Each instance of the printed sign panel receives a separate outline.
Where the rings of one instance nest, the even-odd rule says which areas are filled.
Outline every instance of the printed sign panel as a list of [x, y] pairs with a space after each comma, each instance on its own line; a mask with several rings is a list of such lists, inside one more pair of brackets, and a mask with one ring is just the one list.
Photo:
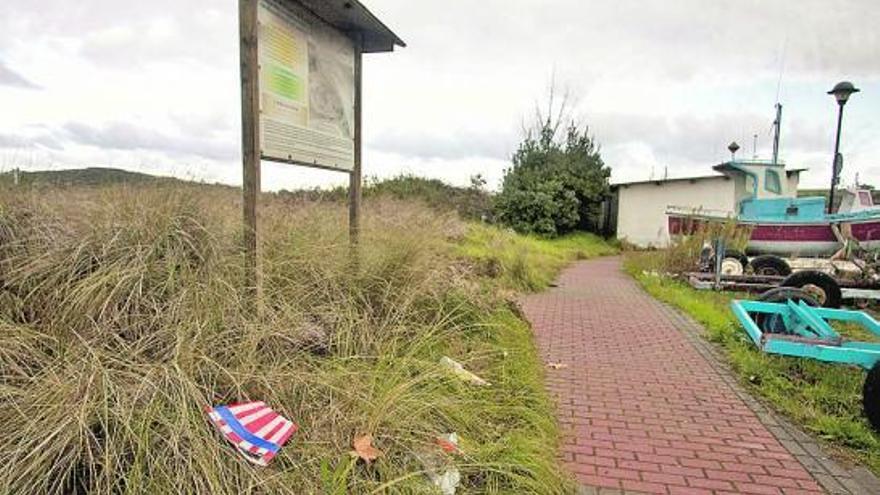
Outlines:
[[288, 0], [261, 0], [259, 12], [259, 44], [261, 128], [260, 142], [263, 159], [285, 161], [350, 172], [354, 165], [355, 47], [350, 38], [328, 25], [295, 2]]

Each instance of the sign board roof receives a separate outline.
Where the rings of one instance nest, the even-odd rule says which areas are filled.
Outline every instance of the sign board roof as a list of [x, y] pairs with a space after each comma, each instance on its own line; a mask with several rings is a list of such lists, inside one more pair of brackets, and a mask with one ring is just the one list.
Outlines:
[[338, 30], [349, 33], [360, 33], [363, 37], [363, 52], [368, 53], [389, 52], [394, 50], [395, 46], [406, 47], [405, 43], [373, 14], [359, 0], [297, 0], [305, 7], [317, 16]]

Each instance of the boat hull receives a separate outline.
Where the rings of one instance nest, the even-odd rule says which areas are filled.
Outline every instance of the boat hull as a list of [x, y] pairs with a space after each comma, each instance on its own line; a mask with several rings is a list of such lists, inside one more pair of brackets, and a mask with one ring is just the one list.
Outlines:
[[[790, 222], [779, 223], [761, 222], [753, 222], [736, 220], [737, 228], [749, 231], [749, 241], [747, 245], [747, 254], [773, 254], [787, 256], [828, 256], [839, 250], [843, 246], [837, 239], [829, 221], [796, 223]], [[880, 218], [867, 218], [847, 222], [851, 227], [853, 237], [866, 249], [880, 249]], [[671, 236], [693, 234], [708, 224], [731, 221], [728, 219], [716, 219], [705, 217], [669, 214], [668, 227]]]

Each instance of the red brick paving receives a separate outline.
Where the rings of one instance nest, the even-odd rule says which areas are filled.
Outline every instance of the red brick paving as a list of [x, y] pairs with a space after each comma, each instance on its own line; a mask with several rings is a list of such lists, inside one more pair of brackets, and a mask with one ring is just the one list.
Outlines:
[[610, 258], [581, 262], [563, 273], [558, 288], [524, 299], [523, 309], [532, 324], [544, 362], [565, 364], [561, 369], [547, 368], [547, 386], [557, 400], [559, 421], [566, 435], [561, 456], [581, 485], [657, 494], [706, 494], [739, 493], [778, 495], [824, 492], [810, 474], [780, 443], [680, 331], [655, 300], [642, 291], [631, 278], [620, 271], [620, 259]]

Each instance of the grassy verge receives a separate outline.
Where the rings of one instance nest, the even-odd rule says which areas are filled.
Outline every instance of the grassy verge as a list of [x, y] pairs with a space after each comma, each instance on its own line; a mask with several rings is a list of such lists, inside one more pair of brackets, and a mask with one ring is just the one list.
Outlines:
[[[655, 265], [656, 253], [633, 253], [626, 256], [625, 268], [651, 295], [680, 309], [707, 328], [707, 338], [722, 347], [740, 380], [750, 391], [761, 397], [774, 408], [843, 454], [866, 465], [874, 472], [880, 474], [880, 439], [862, 416], [861, 391], [864, 374], [860, 369], [823, 363], [812, 360], [769, 355], [756, 349], [738, 323], [729, 308], [730, 301], [743, 294], [721, 293], [694, 290], [686, 284], [669, 278], [649, 274]], [[841, 328], [842, 333], [847, 334], [847, 328]]]
[[[0, 421], [7, 427], [0, 441], [0, 493], [436, 493], [425, 472], [455, 466], [463, 475], [459, 493], [569, 493], [572, 487], [556, 463], [557, 427], [542, 382], [542, 367], [526, 324], [515, 315], [502, 289], [540, 289], [569, 260], [613, 251], [594, 238], [580, 236], [549, 242], [473, 225], [412, 203], [374, 199], [366, 205], [358, 269], [350, 264], [344, 206], [266, 196], [261, 218], [265, 308], [259, 318], [249, 312], [241, 291], [240, 204], [234, 190], [169, 184], [81, 189], [3, 189], [0, 193]], [[235, 455], [205, 420], [204, 406], [263, 399], [301, 427], [269, 468], [254, 468]], [[437, 364], [444, 355], [457, 360], [493, 384], [484, 388], [465, 385]], [[370, 465], [351, 458], [352, 438], [369, 432], [385, 455]], [[452, 432], [462, 437], [462, 456], [444, 456], [434, 444], [435, 436]]]
[[501, 286], [516, 290], [535, 291], [547, 287], [555, 278], [561, 269], [573, 261], [618, 253], [618, 248], [595, 235], [583, 233], [573, 234], [555, 239], [548, 239], [532, 236], [522, 236], [507, 230], [475, 224], [470, 226], [468, 233], [458, 247], [459, 254], [475, 261], [481, 274], [487, 277], [496, 279]]

